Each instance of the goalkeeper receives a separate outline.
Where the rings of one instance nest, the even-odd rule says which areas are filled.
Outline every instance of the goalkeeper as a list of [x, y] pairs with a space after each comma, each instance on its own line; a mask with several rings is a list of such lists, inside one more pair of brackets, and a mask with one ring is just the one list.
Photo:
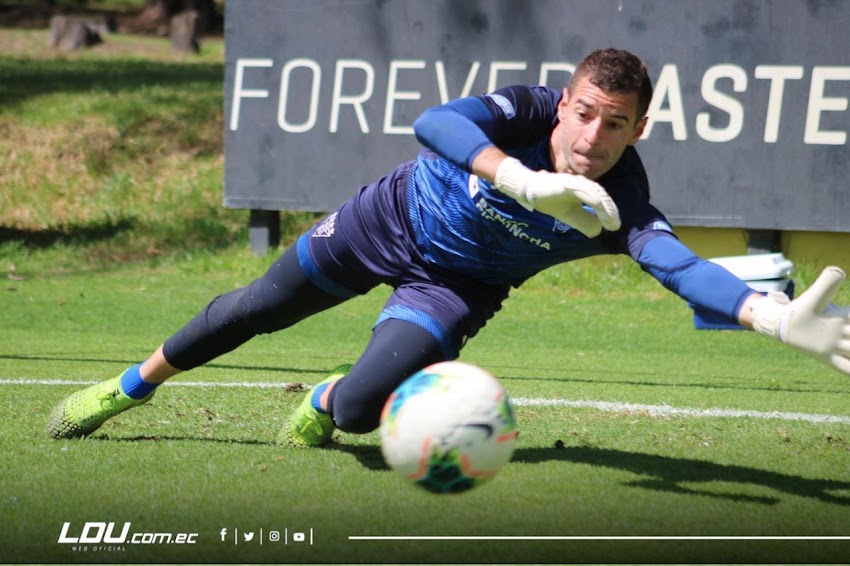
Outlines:
[[643, 62], [627, 51], [609, 49], [594, 51], [578, 65], [568, 87], [561, 92], [540, 86], [512, 86], [481, 96], [459, 99], [423, 112], [413, 127], [424, 148], [420, 155], [356, 194], [306, 233], [252, 284], [218, 297], [144, 361], [112, 379], [73, 394], [59, 403], [47, 422], [48, 434], [56, 439], [90, 435], [107, 419], [152, 397], [157, 386], [178, 373], [196, 368], [261, 334], [278, 331], [386, 282], [395, 290], [378, 316], [368, 345], [353, 366], [342, 367], [310, 391], [280, 432], [279, 443], [294, 446], [318, 446], [327, 442], [335, 429], [361, 434], [377, 428], [383, 402], [405, 378], [430, 363], [452, 359], [500, 308], [512, 288], [551, 265], [601, 254], [627, 254], [665, 287], [690, 303], [784, 342], [850, 375], [850, 309], [833, 309], [830, 300], [845, 277], [839, 268], [830, 267], [795, 302], [780, 294], [762, 297], [722, 267], [699, 258], [679, 241], [662, 213], [651, 204], [647, 177], [635, 147], [645, 127], [653, 89]]

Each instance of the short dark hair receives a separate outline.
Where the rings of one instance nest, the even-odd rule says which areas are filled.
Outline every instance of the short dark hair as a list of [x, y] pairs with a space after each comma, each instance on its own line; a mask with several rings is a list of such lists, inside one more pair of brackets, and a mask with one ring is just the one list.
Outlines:
[[641, 59], [628, 51], [611, 48], [596, 50], [587, 55], [577, 66], [570, 82], [570, 88], [584, 78], [588, 77], [591, 83], [597, 87], [607, 92], [628, 94], [634, 92], [638, 94], [638, 121], [645, 116], [652, 98], [653, 88], [645, 65]]

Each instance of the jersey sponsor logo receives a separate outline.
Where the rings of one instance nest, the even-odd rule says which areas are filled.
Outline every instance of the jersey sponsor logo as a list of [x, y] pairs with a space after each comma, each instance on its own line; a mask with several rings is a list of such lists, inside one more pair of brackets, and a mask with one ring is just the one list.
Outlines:
[[494, 102], [501, 108], [505, 115], [507, 119], [511, 119], [516, 115], [516, 111], [513, 105], [507, 98], [502, 95], [490, 93], [485, 95], [486, 97], [491, 99]]
[[528, 242], [546, 250], [551, 250], [551, 244], [547, 241], [541, 238], [531, 236], [525, 230], [529, 224], [508, 218], [490, 205], [483, 197], [476, 201], [475, 205], [485, 219], [501, 224], [506, 229], [515, 237]]
[[320, 237], [329, 238], [335, 233], [335, 221], [338, 213], [334, 212], [323, 220], [313, 233], [312, 237], [316, 238]]

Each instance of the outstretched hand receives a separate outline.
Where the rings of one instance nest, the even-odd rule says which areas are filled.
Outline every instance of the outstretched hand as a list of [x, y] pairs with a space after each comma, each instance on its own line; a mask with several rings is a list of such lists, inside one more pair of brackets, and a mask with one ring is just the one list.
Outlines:
[[812, 285], [793, 302], [783, 293], [772, 292], [753, 306], [753, 329], [762, 334], [775, 337], [819, 359], [825, 363], [850, 376], [850, 307], [837, 307], [832, 304], [832, 299], [846, 277], [844, 272], [838, 267], [831, 266], [826, 268]]

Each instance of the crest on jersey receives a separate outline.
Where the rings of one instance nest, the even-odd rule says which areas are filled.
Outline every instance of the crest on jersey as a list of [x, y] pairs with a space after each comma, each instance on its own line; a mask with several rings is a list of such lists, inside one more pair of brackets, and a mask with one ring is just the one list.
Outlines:
[[323, 220], [313, 233], [311, 237], [323, 237], [327, 238], [332, 236], [335, 231], [335, 221], [337, 216], [337, 212], [334, 212]]
[[470, 196], [474, 198], [480, 192], [479, 179], [476, 175], [470, 173], [468, 181], [468, 189]]
[[559, 220], [554, 219], [553, 232], [556, 233], [565, 233], [572, 229], [572, 227], [565, 223]]

